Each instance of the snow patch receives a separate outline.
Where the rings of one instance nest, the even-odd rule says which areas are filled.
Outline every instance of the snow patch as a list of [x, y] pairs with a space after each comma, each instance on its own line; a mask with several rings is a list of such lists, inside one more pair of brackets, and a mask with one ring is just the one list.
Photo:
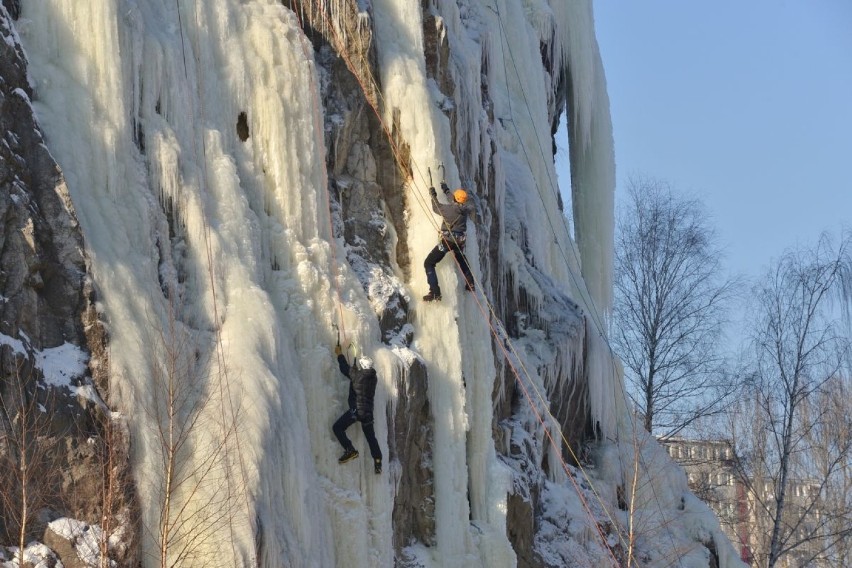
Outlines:
[[[101, 557], [100, 546], [104, 539], [103, 530], [97, 525], [91, 525], [72, 518], [60, 518], [49, 523], [48, 528], [58, 535], [71, 543], [79, 559], [88, 566], [97, 567]], [[115, 561], [110, 561], [111, 566], [115, 565]]]
[[72, 381], [86, 375], [89, 356], [79, 347], [67, 342], [60, 346], [39, 351], [35, 351], [36, 366], [41, 370], [48, 385], [56, 387], [65, 386], [72, 387]]
[[63, 564], [59, 562], [54, 553], [46, 545], [36, 542], [26, 545], [22, 559], [19, 547], [7, 547], [10, 558], [6, 559], [2, 548], [0, 548], [0, 568], [19, 568], [22, 564], [35, 568], [46, 568], [50, 567], [59, 568], [63, 568]]
[[16, 353], [27, 357], [32, 354], [36, 366], [42, 373], [47, 384], [54, 387], [71, 387], [73, 380], [83, 377], [87, 372], [88, 355], [79, 347], [67, 342], [60, 346], [42, 350], [32, 349], [30, 339], [21, 331], [22, 341], [0, 333], [0, 345], [9, 345]]

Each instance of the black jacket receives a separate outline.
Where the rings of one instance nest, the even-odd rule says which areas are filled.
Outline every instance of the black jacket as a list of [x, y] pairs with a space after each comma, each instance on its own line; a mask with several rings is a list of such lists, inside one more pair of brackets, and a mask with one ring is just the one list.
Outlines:
[[350, 379], [350, 386], [348, 400], [349, 408], [356, 411], [356, 415], [359, 421], [366, 423], [372, 422], [373, 418], [373, 408], [375, 392], [377, 384], [377, 375], [375, 369], [360, 369], [351, 367], [345, 357], [341, 354], [337, 358], [341, 373]]

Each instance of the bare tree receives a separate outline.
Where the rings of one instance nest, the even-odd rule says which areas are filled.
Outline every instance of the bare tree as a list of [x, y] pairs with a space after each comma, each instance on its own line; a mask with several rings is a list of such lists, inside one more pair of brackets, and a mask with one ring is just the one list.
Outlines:
[[721, 254], [700, 202], [679, 197], [662, 181], [632, 178], [628, 187], [629, 203], [619, 218], [615, 262], [615, 304], [612, 336], [615, 349], [624, 363], [629, 395], [643, 416], [645, 428], [650, 432], [665, 437], [676, 435], [699, 419], [720, 412], [732, 393], [730, 375], [724, 371], [723, 359], [718, 348], [727, 302], [733, 297], [735, 281], [721, 279]]
[[55, 500], [57, 495], [56, 486], [58, 475], [57, 445], [50, 419], [53, 402], [53, 389], [38, 384], [37, 374], [33, 372], [33, 360], [14, 355], [0, 358], [13, 367], [0, 387], [0, 514], [0, 538], [14, 540], [19, 548], [18, 561], [20, 566], [24, 566], [24, 551], [29, 540], [37, 534], [36, 519], [38, 514]]
[[661, 499], [665, 497], [658, 487], [659, 478], [666, 475], [671, 465], [669, 459], [662, 459], [652, 435], [640, 427], [636, 421], [636, 427], [632, 429], [633, 457], [622, 465], [625, 469], [623, 473], [624, 484], [616, 487], [616, 498], [619, 509], [623, 511], [627, 568], [645, 566], [641, 549], [647, 542], [653, 542], [656, 549], [655, 565], [676, 567], [683, 565], [682, 558], [704, 548], [713, 557], [718, 555], [718, 547], [722, 543], [714, 543], [712, 538], [704, 538], [699, 541], [685, 543], [674, 536], [690, 514], [679, 508], [662, 508]]
[[160, 568], [207, 564], [215, 560], [204, 555], [218, 531], [233, 524], [234, 508], [238, 507], [237, 494], [240, 488], [231, 473], [229, 452], [234, 444], [238, 411], [224, 400], [227, 396], [221, 388], [214, 388], [225, 379], [222, 375], [211, 377], [207, 361], [201, 355], [202, 350], [192, 331], [183, 326], [170, 308], [167, 326], [151, 343], [151, 404], [145, 409], [155, 427], [161, 482], [157, 496], [159, 515], [155, 523], [146, 524], [145, 529], [156, 544]]
[[127, 565], [135, 563], [129, 556], [140, 545], [130, 527], [138, 517], [138, 504], [133, 493], [134, 485], [129, 467], [130, 435], [124, 418], [107, 410], [98, 414], [101, 435], [97, 443], [97, 453], [101, 476], [99, 485], [100, 515], [100, 531], [98, 541], [98, 568], [109, 568], [116, 565]]
[[733, 424], [740, 476], [748, 486], [753, 500], [756, 538], [752, 550], [759, 565], [773, 567], [783, 556], [792, 555], [799, 562], [823, 561], [852, 535], [848, 494], [838, 498], [836, 492], [847, 488], [851, 454], [849, 433], [849, 384], [843, 377], [844, 362], [848, 360], [850, 344], [840, 323], [852, 304], [852, 257], [848, 235], [835, 250], [828, 236], [823, 236], [815, 248], [795, 250], [784, 255], [757, 285], [755, 311], [750, 316], [750, 353], [753, 363], [749, 393]]
[[804, 558], [819, 561], [828, 566], [849, 566], [852, 561], [852, 380], [847, 374], [831, 377], [816, 396], [805, 400], [803, 409], [804, 423], [813, 426], [803, 431], [803, 439], [809, 452], [804, 460], [798, 460], [797, 467], [810, 479], [820, 482], [819, 495], [814, 504], [820, 508], [807, 515], [794, 529], [809, 542], [815, 542], [817, 546], [808, 546], [813, 551]]

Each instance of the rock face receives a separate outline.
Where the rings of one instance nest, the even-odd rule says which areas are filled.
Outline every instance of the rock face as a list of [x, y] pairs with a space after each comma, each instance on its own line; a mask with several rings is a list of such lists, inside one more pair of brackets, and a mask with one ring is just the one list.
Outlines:
[[[392, 279], [391, 260], [398, 265], [407, 280], [421, 262], [409, 258], [405, 240], [405, 208], [415, 206], [407, 202], [403, 184], [412, 175], [405, 140], [397, 136], [395, 122], [387, 133], [375, 116], [386, 112], [373, 78], [379, 76], [370, 26], [353, 24], [359, 19], [356, 2], [339, 3], [338, 22], [346, 26], [344, 46], [320, 11], [305, 10], [304, 28], [314, 44], [316, 61], [322, 66], [322, 89], [330, 185], [336, 190], [338, 212], [344, 224], [336, 230], [347, 242], [350, 266], [376, 265]], [[562, 297], [550, 297], [538, 303], [503, 260], [500, 244], [505, 228], [495, 187], [495, 172], [489, 164], [490, 152], [485, 150], [480, 163], [465, 164], [482, 199], [477, 231], [484, 285], [497, 306], [497, 317], [506, 322], [511, 339], [542, 333], [550, 342], [577, 341], [585, 332], [578, 306]], [[432, 460], [434, 435], [426, 391], [429, 371], [417, 361], [400, 381], [396, 414], [387, 421], [394, 426], [388, 441], [392, 456], [403, 466], [394, 505], [394, 542], [398, 562], [406, 566], [405, 547], [412, 542], [435, 545], [435, 529]], [[548, 464], [543, 449], [507, 443], [514, 428], [524, 428], [515, 417], [525, 404], [510, 368], [503, 367], [494, 390], [496, 446], [508, 465], [518, 468], [515, 492], [508, 498], [508, 534], [521, 566], [543, 565], [533, 549], [541, 508], [539, 497]], [[551, 412], [561, 424], [567, 441], [578, 448], [590, 433], [587, 384], [585, 384], [581, 352], [576, 360], [558, 366], [554, 360], [545, 363], [561, 376], [549, 376]], [[450, 61], [450, 47], [444, 21], [423, 4], [424, 53], [427, 73], [450, 102], [456, 92]], [[409, 345], [412, 338], [407, 328], [412, 315], [402, 294], [397, 290], [384, 312], [378, 314], [385, 343]], [[549, 112], [555, 128], [567, 94], [562, 71], [554, 66], [554, 57], [543, 57], [542, 63], [554, 86]], [[465, 136], [458, 134], [465, 128], [455, 106], [448, 102], [445, 107], [456, 147]], [[493, 122], [492, 105], [486, 86], [482, 86], [482, 112]], [[518, 246], [528, 251], [523, 228], [517, 235]], [[294, 10], [305, 8], [295, 0], [290, 3]], [[385, 230], [389, 224], [395, 228], [396, 235]], [[404, 110], [391, 108], [394, 117]], [[398, 148], [395, 156], [390, 141]], [[362, 284], [370, 291], [367, 278]]]
[[[33, 93], [27, 82], [26, 61], [10, 19], [18, 14], [18, 2], [6, 0], [0, 14], [0, 138], [0, 344], [0, 396], [3, 411], [0, 415], [0, 503], [0, 543], [15, 543], [41, 539], [48, 521], [60, 516], [74, 517], [118, 529], [118, 511], [127, 517], [133, 497], [126, 457], [128, 440], [95, 393], [93, 378], [105, 389], [107, 366], [105, 334], [94, 307], [93, 294], [87, 276], [83, 240], [61, 172], [45, 145], [31, 105]], [[76, 354], [90, 364], [78, 375], [57, 377], [52, 371], [46, 376], [44, 359], [59, 349]], [[129, 556], [117, 555], [116, 560], [133, 564]]]
[[[44, 145], [41, 133], [35, 122], [30, 104], [32, 93], [26, 81], [26, 65], [19, 44], [4, 42], [0, 47], [0, 104], [3, 110], [0, 120], [3, 136], [0, 146], [0, 182], [4, 191], [0, 209], [3, 220], [2, 248], [0, 252], [4, 269], [0, 282], [4, 298], [2, 308], [4, 332], [15, 337], [24, 321], [27, 326], [26, 333], [36, 346], [54, 346], [65, 341], [80, 342], [84, 337], [81, 317], [85, 304], [83, 289], [85, 270], [82, 239], [60, 171]], [[7, 38], [12, 37], [8, 20], [0, 22], [0, 32]]]
[[[33, 353], [68, 343], [89, 354], [88, 372], [65, 386], [49, 389], [53, 412], [43, 441], [58, 475], [40, 492], [59, 497], [50, 508], [39, 503], [40, 521], [29, 524], [28, 537], [41, 537], [45, 522], [62, 515], [117, 528], [119, 519], [134, 519], [134, 494], [126, 466], [129, 441], [120, 421], [113, 420], [103, 403], [74, 396], [75, 387], [93, 385], [108, 399], [108, 338], [94, 308], [94, 295], [86, 274], [85, 248], [62, 174], [45, 146], [30, 103], [34, 95], [26, 80], [26, 62], [10, 21], [20, 13], [16, 0], [3, 0], [7, 13], [0, 13], [0, 33], [8, 40], [0, 44], [0, 125], [4, 134], [0, 149], [0, 203], [2, 272], [0, 276], [0, 334], [23, 342], [23, 353], [6, 344], [0, 353], [4, 378], [4, 401], [14, 399], [16, 385], [25, 402], [45, 380], [33, 363]], [[362, 78], [378, 76], [370, 26], [357, 25], [359, 6], [354, 2], [340, 2], [338, 20], [346, 23], [345, 46], [338, 45], [320, 14], [293, 0], [288, 5], [304, 16], [304, 28], [315, 49], [315, 57], [321, 69], [329, 181], [339, 224], [334, 231], [346, 241], [349, 264], [361, 275], [368, 294], [375, 296], [383, 340], [390, 345], [410, 346], [413, 338], [409, 305], [392, 267], [396, 265], [406, 280], [421, 264], [407, 256], [405, 211], [410, 205], [401, 186], [410, 175], [406, 142], [394, 130], [387, 132], [374, 113], [380, 107], [379, 86]], [[388, 417], [390, 458], [402, 465], [393, 511], [394, 543], [399, 561], [405, 563], [403, 549], [412, 542], [435, 545], [435, 503], [432, 463], [434, 436], [427, 394], [428, 372], [422, 362], [414, 361], [401, 378], [395, 414]], [[467, 164], [482, 197], [481, 264], [489, 292], [500, 291], [497, 316], [508, 322], [513, 338], [543, 328], [554, 334], [577, 335], [529, 300], [525, 287], [511, 284], [517, 276], [502, 267], [499, 241], [504, 229], [495, 200], [493, 169], [483, 164]], [[495, 391], [495, 432], [508, 464], [522, 462], [540, 473], [523, 475], [508, 503], [509, 535], [521, 565], [535, 565], [534, 541], [542, 457], [537, 450], [507, 443], [520, 397], [509, 369], [502, 368]], [[425, 57], [429, 76], [450, 100], [455, 93], [445, 24], [424, 6]], [[554, 377], [552, 383], [567, 392], [551, 392], [553, 411], [566, 428], [571, 443], [581, 440], [587, 425], [587, 411], [582, 381]], [[133, 536], [125, 538], [126, 551], [114, 551], [114, 558], [127, 565], [137, 562]], [[378, 269], [395, 287], [371, 290], [368, 271]], [[0, 524], [0, 534], [5, 542], [16, 542], [17, 523]], [[446, 108], [454, 135], [462, 128], [452, 104]], [[236, 123], [242, 141], [250, 136], [244, 115]], [[487, 92], [482, 92], [485, 113], [492, 107]], [[554, 95], [553, 106], [563, 105], [564, 93]], [[15, 518], [4, 510], [3, 520]]]
[[[0, 26], [0, 172], [0, 368], [4, 409], [0, 422], [0, 544], [16, 544], [33, 538], [49, 542], [66, 566], [75, 566], [73, 543], [54, 533], [44, 536], [46, 524], [61, 516], [79, 520], [108, 536], [121, 534], [121, 546], [110, 546], [109, 557], [124, 566], [140, 565], [141, 520], [129, 464], [130, 437], [122, 419], [106, 407], [110, 386], [109, 336], [100, 321], [87, 268], [86, 250], [63, 177], [43, 141], [30, 101], [38, 97], [27, 83], [27, 64], [12, 24], [21, 9], [17, 0], [3, 0]], [[426, 73], [448, 123], [460, 178], [476, 189], [478, 262], [483, 277], [477, 292], [490, 299], [494, 312], [489, 317], [504, 327], [488, 344], [496, 354], [511, 342], [525, 346], [543, 385], [545, 409], [563, 436], [558, 457], [528, 407], [530, 396], [504, 354], [495, 355], [494, 391], [481, 397], [494, 415], [484, 439], [495, 448], [506, 491], [505, 532], [519, 567], [565, 566], [564, 544], [612, 539], [614, 531], [595, 510], [588, 525], [552, 504], [565, 501], [547, 485], [562, 476], [557, 459], [580, 462], [581, 448], [597, 434], [591, 419], [588, 351], [593, 334], [587, 313], [550, 279], [522, 214], [509, 212], [505, 166], [496, 165], [502, 117], [495, 117], [488, 81], [488, 40], [472, 56], [481, 60], [476, 108], [461, 108], [451, 33], [432, 2], [421, 2]], [[333, 234], [345, 246], [348, 269], [358, 277], [374, 309], [385, 346], [403, 349], [414, 345], [415, 317], [403, 283], [422, 268], [422, 258], [410, 258], [407, 219], [414, 206], [404, 188], [412, 175], [412, 160], [400, 116], [418, 109], [384, 108], [371, 26], [372, 6], [370, 0], [341, 0], [332, 4], [286, 0], [281, 3], [294, 11], [314, 51], [322, 115]], [[396, 377], [394, 403], [387, 406], [388, 450], [385, 474], [393, 480], [392, 543], [396, 566], [422, 566], [411, 543], [430, 549], [436, 546], [435, 411], [428, 396], [429, 368], [413, 356]], [[548, 88], [546, 112], [554, 130], [568, 95], [567, 71], [544, 38], [540, 46], [541, 64]], [[62, 346], [84, 358], [83, 369], [59, 382], [38, 364], [43, 354]], [[20, 501], [21, 483], [11, 474], [21, 465], [20, 442], [26, 434], [42, 460], [28, 463], [43, 474], [31, 477], [30, 501]], [[246, 110], [240, 109], [233, 124], [242, 143], [255, 136]], [[176, 206], [166, 198], [159, 201], [169, 229], [174, 229]], [[144, 155], [147, 140], [142, 125], [136, 125], [134, 143]], [[263, 533], [259, 520], [252, 528], [258, 540]], [[32, 424], [26, 433], [14, 425]], [[377, 117], [392, 117], [388, 126]], [[542, 30], [550, 23], [542, 15]]]
[[[396, 245], [405, 239], [405, 193], [399, 190], [403, 178], [385, 134], [356, 79], [327, 39], [313, 31], [317, 61], [322, 65], [327, 139], [329, 180], [338, 200], [336, 204], [342, 224], [336, 231], [347, 243], [347, 259], [357, 274], [365, 274], [362, 282], [369, 295], [383, 294], [375, 299], [383, 310], [377, 314], [385, 343], [409, 346], [413, 338], [409, 323], [411, 315], [401, 286], [390, 291], [372, 291], [365, 267], [369, 266], [382, 272], [389, 281], [396, 280], [390, 267], [395, 262], [407, 277], [412, 269], [406, 247]], [[399, 460], [402, 476], [394, 504], [394, 546], [399, 552], [412, 541], [433, 545], [435, 531], [432, 459], [433, 434], [431, 427], [431, 411], [426, 393], [427, 371], [421, 362], [415, 361], [398, 383], [399, 399], [395, 415], [388, 417], [390, 460]], [[369, 36], [357, 35], [356, 45], [367, 47], [354, 59], [366, 62], [374, 61]], [[351, 12], [355, 6], [345, 4]], [[387, 230], [392, 225], [396, 233]]]

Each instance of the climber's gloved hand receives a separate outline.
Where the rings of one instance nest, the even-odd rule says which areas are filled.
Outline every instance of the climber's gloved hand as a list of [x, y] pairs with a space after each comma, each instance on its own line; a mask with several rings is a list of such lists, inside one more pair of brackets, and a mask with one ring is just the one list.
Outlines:
[[437, 196], [437, 193], [434, 187], [430, 187], [429, 189], [430, 195], [434, 198], [438, 197]]
[[340, 345], [339, 344], [335, 346], [334, 351], [334, 352], [336, 356], [340, 356], [342, 353], [342, 349]]
[[445, 182], [442, 181], [441, 184], [441, 188], [445, 195], [449, 195], [450, 191], [450, 189]]

